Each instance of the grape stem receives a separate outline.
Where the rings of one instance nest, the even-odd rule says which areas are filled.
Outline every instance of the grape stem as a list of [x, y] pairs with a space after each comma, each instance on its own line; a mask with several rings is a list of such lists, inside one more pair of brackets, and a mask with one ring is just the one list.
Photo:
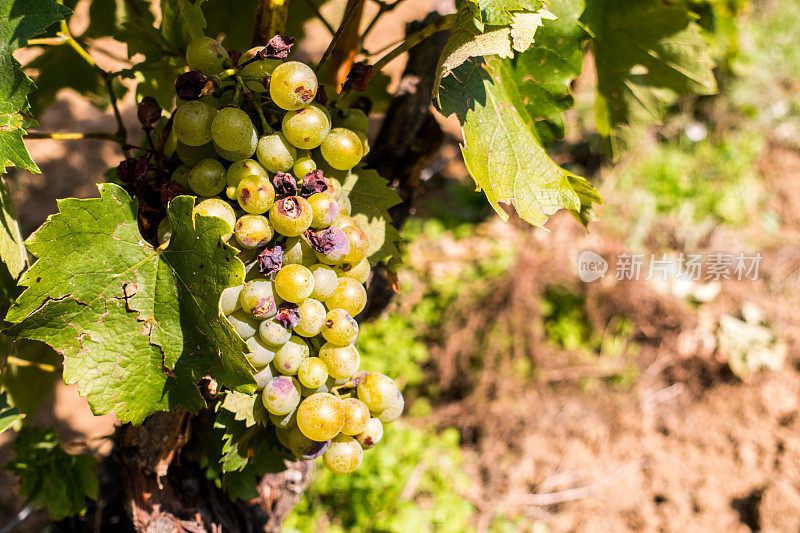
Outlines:
[[390, 62], [399, 56], [431, 36], [440, 31], [451, 29], [454, 26], [457, 19], [457, 14], [449, 14], [435, 21], [421, 29], [411, 34], [398, 46], [386, 54], [373, 65], [373, 72], [380, 71]]
[[273, 132], [264, 114], [262, 107], [262, 96], [259, 94], [255, 94], [255, 106], [256, 111], [259, 116], [262, 126], [264, 135], [267, 135]]

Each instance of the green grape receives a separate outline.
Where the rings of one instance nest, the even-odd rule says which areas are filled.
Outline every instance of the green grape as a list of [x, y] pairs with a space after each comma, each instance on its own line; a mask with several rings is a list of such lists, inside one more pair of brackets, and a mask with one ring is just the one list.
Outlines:
[[294, 237], [287, 240], [283, 258], [283, 265], [298, 264], [309, 267], [316, 263], [316, 257], [314, 251], [302, 237]]
[[[212, 139], [211, 126], [217, 111], [214, 107], [199, 101], [192, 101], [184, 104], [175, 111], [173, 121], [173, 129], [179, 141], [184, 144], [190, 146], [197, 147], [208, 144]], [[180, 158], [180, 145], [178, 145], [178, 152]]]
[[348, 170], [356, 166], [360, 161], [363, 156], [363, 146], [361, 141], [355, 133], [347, 129], [341, 128], [333, 128], [321, 144], [320, 150], [323, 157], [334, 169], [343, 170]]
[[215, 159], [208, 158], [200, 161], [193, 167], [189, 174], [189, 184], [192, 191], [201, 196], [211, 197], [221, 193], [225, 186], [225, 170], [221, 163]]
[[396, 398], [398, 389], [392, 379], [380, 373], [373, 372], [365, 376], [359, 384], [357, 388], [358, 398], [365, 403], [371, 412], [378, 413], [388, 408]]
[[345, 215], [350, 216], [352, 213], [352, 205], [348, 195], [342, 194], [338, 201], [339, 212]]
[[308, 268], [301, 265], [293, 264], [282, 267], [278, 272], [275, 278], [275, 287], [279, 296], [288, 302], [299, 303], [309, 297], [313, 291], [314, 281], [313, 275]]
[[330, 342], [326, 342], [320, 349], [319, 353], [319, 357], [326, 365], [328, 369], [329, 375], [335, 379], [348, 379], [357, 373], [360, 365], [360, 357], [359, 353], [353, 344], [341, 345], [334, 344]]
[[297, 426], [289, 430], [289, 434], [287, 439], [290, 451], [299, 459], [307, 460], [311, 460], [315, 459], [324, 453], [329, 448], [329, 441], [315, 441], [305, 436]]
[[276, 352], [273, 364], [280, 373], [287, 375], [296, 375], [303, 360], [309, 357], [310, 351], [308, 346], [304, 340], [299, 336], [293, 335], [288, 342], [282, 345]]
[[228, 107], [218, 111], [212, 122], [211, 130], [212, 134], [212, 139], [216, 146], [225, 151], [246, 154], [244, 157], [249, 157], [255, 152], [258, 141], [258, 135], [256, 129], [247, 113], [240, 109], [233, 107]]
[[168, 244], [172, 234], [173, 228], [171, 223], [168, 217], [164, 217], [159, 223], [157, 229], [157, 238], [160, 245]]
[[226, 317], [231, 324], [236, 333], [243, 339], [246, 340], [254, 336], [258, 328], [258, 322], [242, 310], [237, 310]]
[[276, 353], [273, 349], [262, 342], [257, 335], [255, 335], [246, 340], [246, 343], [251, 351], [251, 353], [246, 353], [245, 355], [253, 367], [258, 368], [262, 368], [268, 365], [274, 358]]
[[[198, 146], [190, 146], [178, 141], [176, 152], [179, 158], [183, 164], [189, 167], [189, 170], [201, 160], [207, 158], [214, 158], [218, 156], [211, 142]], [[187, 180], [187, 185], [183, 187], [189, 190], [188, 183], [188, 170], [187, 172], [186, 178]]]
[[324, 385], [328, 378], [328, 371], [324, 362], [317, 357], [310, 357], [303, 360], [298, 370], [297, 377], [303, 387], [311, 389], [316, 389]]
[[212, 145], [215, 151], [215, 157], [220, 157], [228, 161], [234, 162], [242, 159], [251, 157], [254, 152], [249, 150], [247, 146], [243, 146], [238, 150], [233, 151], [225, 150], [220, 147], [212, 140]]
[[377, 413], [376, 414], [378, 419], [385, 425], [393, 422], [401, 416], [405, 405], [402, 393], [398, 389], [395, 400], [393, 400], [389, 407]]
[[263, 390], [262, 397], [262, 402], [269, 413], [277, 415], [286, 415], [295, 410], [300, 402], [299, 382], [297, 380], [287, 376], [275, 376], [268, 382]]
[[252, 215], [248, 214], [241, 217], [237, 221], [234, 228], [234, 235], [241, 246], [245, 248], [260, 248], [266, 245], [273, 236], [273, 231], [267, 218], [262, 215]]
[[298, 148], [305, 149], [313, 149], [320, 145], [330, 131], [330, 121], [323, 111], [318, 107], [310, 106], [305, 108], [294, 111], [287, 112], [283, 117], [281, 130], [287, 140], [293, 145]]
[[330, 446], [327, 451], [323, 454], [323, 463], [326, 468], [333, 473], [341, 475], [351, 473], [357, 469], [361, 464], [363, 459], [363, 449], [353, 437], [343, 435], [339, 435], [332, 439]]
[[345, 398], [343, 402], [345, 414], [345, 422], [341, 430], [341, 434], [352, 436], [358, 435], [364, 430], [367, 423], [370, 418], [370, 414], [369, 410], [365, 404], [356, 398]]
[[341, 214], [337, 220], [334, 225], [342, 229], [344, 229], [348, 227], [357, 226], [356, 221], [350, 216], [345, 214]]
[[239, 297], [240, 306], [244, 312], [255, 318], [263, 320], [273, 317], [277, 312], [277, 305], [273, 283], [262, 279], [249, 281], [243, 287]]
[[363, 431], [355, 437], [362, 449], [368, 449], [377, 445], [382, 439], [384, 431], [382, 422], [377, 418], [370, 418], [367, 422]]
[[313, 159], [307, 155], [299, 156], [295, 161], [293, 168], [293, 173], [295, 177], [301, 180], [310, 172], [316, 170], [316, 165]]
[[328, 189], [324, 192], [337, 199], [343, 194], [343, 187], [341, 183], [338, 179], [328, 176], [328, 174], [324, 174], [328, 182]]
[[199, 215], [219, 218], [226, 222], [230, 231], [232, 232], [236, 219], [235, 213], [232, 207], [226, 202], [218, 198], [208, 198], [198, 203], [193, 209], [193, 213]]
[[343, 263], [334, 267], [334, 269], [339, 277], [348, 277], [354, 279], [362, 285], [368, 281], [371, 270], [370, 262], [366, 258], [355, 264], [351, 263]]
[[291, 337], [291, 331], [273, 320], [264, 320], [259, 327], [259, 334], [262, 340], [267, 344], [271, 346], [278, 347], [283, 345], [289, 341]]
[[166, 139], [163, 146], [162, 152], [166, 159], [170, 159], [176, 153], [178, 141], [177, 137], [175, 134], [175, 132], [170, 129]]
[[282, 235], [289, 237], [299, 236], [309, 229], [313, 216], [311, 207], [305, 198], [298, 196], [292, 196], [278, 200], [274, 203], [270, 209], [269, 214], [269, 219], [274, 229]]
[[329, 130], [332, 123], [332, 117], [330, 111], [323, 105], [322, 105], [316, 101], [311, 103], [309, 107], [313, 107], [316, 108], [325, 114], [329, 128]]
[[342, 228], [347, 236], [350, 243], [350, 250], [343, 260], [344, 262], [353, 263], [357, 263], [367, 257], [370, 242], [368, 236], [358, 227], [354, 225]]
[[183, 164], [176, 169], [170, 176], [170, 180], [176, 183], [181, 186], [184, 190], [188, 191], [190, 190], [188, 178], [191, 167], [185, 164]]
[[280, 171], [287, 172], [291, 170], [297, 157], [297, 152], [295, 147], [289, 142], [283, 134], [278, 132], [262, 136], [259, 140], [257, 145], [256, 154], [258, 160], [269, 172], [276, 173]]
[[293, 329], [295, 333], [304, 337], [312, 337], [319, 334], [325, 322], [326, 312], [324, 305], [316, 299], [309, 298], [302, 301], [299, 305], [300, 321]]
[[307, 200], [312, 210], [312, 216], [311, 227], [317, 229], [327, 228], [335, 222], [339, 215], [339, 205], [333, 197], [325, 193], [316, 193], [309, 196]]
[[318, 87], [318, 81], [312, 69], [305, 64], [295, 61], [289, 61], [278, 66], [272, 73], [269, 89], [270, 97], [277, 106], [288, 111], [301, 109], [309, 105], [315, 97]]
[[322, 334], [326, 341], [334, 344], [345, 345], [355, 343], [359, 329], [358, 324], [346, 310], [342, 309], [334, 308], [326, 314], [325, 324], [322, 330]]
[[267, 365], [262, 369], [255, 373], [253, 377], [256, 381], [258, 391], [263, 391], [267, 383], [273, 378], [275, 373], [271, 365]]
[[223, 46], [217, 41], [211, 38], [201, 36], [193, 39], [189, 42], [186, 52], [186, 62], [190, 69], [199, 71], [207, 75], [212, 75], [220, 73], [223, 70], [225, 61], [229, 60], [229, 55]]
[[338, 199], [339, 190], [341, 189], [341, 183], [346, 182], [351, 172], [350, 169], [342, 170], [337, 169], [330, 165], [323, 156], [320, 148], [316, 148], [311, 152], [318, 169], [322, 171], [327, 180], [335, 179], [339, 182], [339, 186], [335, 195], [331, 190], [325, 191]]
[[337, 109], [334, 114], [334, 122], [336, 127], [345, 128], [357, 133], [366, 133], [369, 125], [369, 119], [366, 113], [359, 109], [355, 108], [351, 108], [349, 109]]
[[332, 296], [325, 300], [325, 305], [330, 309], [338, 309], [346, 311], [351, 317], [356, 316], [363, 310], [366, 305], [367, 299], [366, 291], [362, 285], [354, 279], [349, 277], [340, 277], [337, 281], [337, 287]]
[[323, 301], [332, 296], [336, 289], [338, 278], [336, 273], [332, 267], [319, 263], [312, 265], [309, 269], [314, 277], [314, 289], [311, 294], [311, 298], [321, 301]]
[[237, 186], [236, 195], [237, 200], [241, 208], [246, 212], [250, 214], [262, 214], [267, 212], [272, 206], [274, 201], [275, 195], [274, 187], [267, 177], [255, 176], [249, 176], [242, 179]]
[[[261, 81], [249, 80], [245, 82], [248, 89], [257, 92], [266, 92], [267, 79], [272, 73], [277, 66], [281, 64], [281, 60], [277, 59], [260, 59], [252, 62], [241, 68], [241, 76], [255, 78]], [[245, 51], [239, 59], [238, 64], [243, 65], [255, 57], [263, 49], [262, 45]]]
[[370, 151], [370, 146], [368, 138], [365, 134], [360, 132], [356, 132], [356, 134], [361, 142], [362, 144], [363, 149], [363, 153], [362, 157], [364, 157], [368, 155]]
[[328, 393], [318, 393], [304, 399], [298, 408], [297, 421], [298, 427], [306, 437], [316, 441], [324, 441], [332, 439], [339, 433], [344, 423], [344, 409], [341, 400], [335, 395]]
[[275, 415], [271, 413], [268, 414], [269, 418], [272, 423], [276, 428], [284, 430], [288, 430], [296, 427], [297, 409], [286, 415]]
[[229, 287], [223, 290], [220, 299], [220, 308], [223, 314], [228, 315], [240, 308], [239, 297], [244, 285], [238, 285], [233, 287]]
[[243, 178], [251, 176], [257, 176], [269, 179], [269, 176], [266, 170], [256, 161], [252, 159], [242, 159], [231, 164], [226, 173], [226, 185], [235, 189]]
[[281, 444], [286, 448], [291, 451], [289, 439], [290, 435], [290, 430], [287, 429], [275, 428], [276, 437]]
[[327, 382], [320, 386], [321, 387], [313, 388], [306, 387], [301, 384], [301, 394], [304, 398], [312, 395], [318, 393], [325, 393], [330, 392], [330, 388], [328, 387]]

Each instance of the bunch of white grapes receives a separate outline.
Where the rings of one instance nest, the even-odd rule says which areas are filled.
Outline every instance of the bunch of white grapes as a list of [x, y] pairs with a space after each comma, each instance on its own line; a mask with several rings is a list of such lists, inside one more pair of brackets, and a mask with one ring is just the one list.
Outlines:
[[[172, 126], [177, 154], [183, 164], [174, 171], [171, 179], [200, 198], [194, 212], [223, 219], [230, 225], [229, 243], [239, 248], [247, 270], [244, 285], [225, 289], [220, 300], [221, 311], [252, 351], [246, 356], [256, 369], [255, 378], [279, 441], [298, 458], [309, 460], [322, 456], [324, 465], [336, 474], [351, 473], [362, 463], [363, 450], [376, 446], [383, 436], [383, 426], [396, 420], [403, 412], [404, 400], [394, 381], [383, 374], [360, 372], [360, 356], [355, 344], [360, 327], [354, 318], [364, 309], [368, 297], [364, 286], [370, 277], [369, 238], [351, 216], [351, 205], [341, 181], [369, 150], [366, 139], [367, 115], [359, 109], [334, 109], [334, 114], [315, 100], [319, 83], [313, 70], [301, 62], [262, 58], [261, 47], [244, 52], [234, 68], [227, 52], [217, 41], [204, 37], [193, 40], [187, 51], [187, 63], [200, 80], [215, 80], [213, 94], [189, 96], [190, 100], [179, 99]], [[159, 240], [164, 244], [172, 231], [166, 218], [159, 227]]]

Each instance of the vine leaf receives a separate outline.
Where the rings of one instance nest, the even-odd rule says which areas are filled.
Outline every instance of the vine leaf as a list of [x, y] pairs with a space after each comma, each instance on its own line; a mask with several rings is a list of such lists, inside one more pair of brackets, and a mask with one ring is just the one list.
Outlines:
[[54, 22], [68, 17], [72, 13], [69, 9], [50, 0], [0, 0], [0, 172], [12, 165], [33, 172], [40, 171], [29, 155], [22, 140], [24, 132], [23, 127], [28, 110], [27, 96], [34, 88], [34, 84], [22, 71], [19, 64], [12, 54], [18, 48], [26, 45], [28, 39], [39, 34]]
[[484, 24], [493, 25], [505, 25], [510, 24], [516, 12], [534, 12], [541, 8], [544, 2], [540, 0], [470, 0], [471, 5], [476, 15], [476, 19]]
[[23, 415], [19, 411], [16, 406], [10, 404], [9, 402], [7, 393], [4, 390], [0, 395], [0, 434], [6, 431], [12, 424], [21, 419]]
[[581, 74], [584, 53], [583, 44], [588, 35], [578, 20], [584, 8], [584, 0], [557, 0], [550, 3], [549, 8], [558, 18], [554, 20], [546, 20], [536, 34], [535, 46], [520, 54], [516, 54], [513, 60], [501, 62], [504, 78], [514, 79], [514, 83], [506, 85], [509, 97], [534, 133], [542, 146], [547, 147], [556, 139], [564, 136], [564, 124], [562, 113], [572, 107], [574, 103], [570, 83]]
[[628, 147], [643, 125], [662, 121], [666, 106], [675, 100], [677, 94], [714, 94], [717, 89], [712, 70], [714, 65], [711, 49], [701, 34], [701, 28], [692, 20], [696, 17], [684, 6], [656, 0], [600, 0], [590, 2], [581, 19], [592, 34], [592, 48], [597, 76], [596, 121], [598, 130], [607, 140], [607, 149], [615, 156]]
[[400, 203], [401, 199], [393, 189], [389, 188], [389, 182], [375, 171], [361, 168], [355, 168], [343, 183], [343, 190], [348, 191], [352, 209], [351, 215], [355, 220], [358, 226], [368, 235], [370, 242], [368, 257], [373, 265], [385, 260], [400, 257], [400, 251], [397, 244], [403, 239], [392, 223], [392, 218], [388, 211], [392, 207]]
[[220, 407], [234, 414], [237, 421], [243, 421], [248, 428], [258, 424], [265, 426], [269, 424], [269, 420], [268, 413], [261, 400], [261, 394], [256, 394], [252, 395], [243, 393], [236, 391], [227, 391], [224, 399]]
[[456, 68], [472, 57], [495, 55], [505, 58], [512, 58], [515, 52], [524, 52], [533, 44], [535, 33], [546, 19], [552, 20], [556, 17], [546, 9], [542, 8], [535, 12], [518, 12], [510, 15], [511, 19], [508, 24], [495, 26], [485, 26], [475, 19], [473, 11], [467, 6], [460, 10], [454, 27], [440, 57], [436, 72], [436, 78], [434, 82], [434, 98], [439, 99], [440, 83]]
[[174, 230], [168, 247], [155, 249], [140, 237], [137, 222], [138, 205], [123, 189], [113, 184], [101, 184], [101, 198], [84, 200], [68, 199], [59, 201], [59, 211], [27, 240], [28, 248], [38, 259], [19, 281], [26, 288], [8, 311], [9, 334], [44, 341], [64, 356], [64, 378], [67, 383], [78, 383], [79, 392], [86, 397], [97, 415], [114, 411], [122, 421], [138, 423], [153, 412], [181, 405], [195, 413], [204, 403], [195, 382], [207, 374], [229, 388], [251, 393], [256, 390], [251, 367], [243, 354], [249, 349], [220, 313], [218, 302], [223, 288], [243, 282], [244, 266], [236, 257], [236, 249], [222, 242], [221, 237], [229, 231], [217, 217], [192, 216], [193, 197], [181, 196], [172, 201], [167, 212]]
[[45, 430], [30, 426], [23, 426], [16, 440], [11, 446], [17, 456], [4, 466], [19, 478], [19, 494], [35, 508], [47, 508], [51, 520], [56, 521], [81, 513], [85, 508], [86, 498], [97, 499], [98, 488], [96, 459], [88, 455], [72, 455], [66, 452], [61, 445], [55, 432], [52, 428]]
[[529, 117], [525, 118], [515, 104], [518, 81], [504, 70], [505, 62], [496, 57], [468, 60], [443, 82], [441, 97], [442, 110], [445, 115], [456, 113], [462, 126], [464, 137], [462, 152], [467, 167], [479, 189], [483, 190], [492, 206], [503, 220], [509, 219], [507, 213], [500, 207], [500, 203], [512, 204], [523, 219], [538, 227], [543, 227], [548, 217], [560, 209], [567, 209], [584, 222], [590, 218], [587, 209], [594, 203], [600, 201], [600, 196], [586, 180], [558, 166], [538, 143]]

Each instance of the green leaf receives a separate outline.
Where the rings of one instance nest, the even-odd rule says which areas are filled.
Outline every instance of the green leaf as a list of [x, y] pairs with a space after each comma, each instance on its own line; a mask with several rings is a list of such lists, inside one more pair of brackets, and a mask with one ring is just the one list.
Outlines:
[[19, 64], [12, 54], [18, 48], [26, 45], [28, 39], [42, 32], [54, 22], [68, 17], [72, 13], [69, 9], [50, 0], [0, 0], [0, 174], [7, 167], [12, 165], [34, 173], [40, 171], [29, 155], [22, 139], [24, 133], [23, 124], [28, 114], [27, 96], [34, 89], [34, 84], [22, 71]]
[[598, 130], [607, 140], [609, 151], [615, 156], [628, 147], [644, 125], [662, 121], [666, 106], [673, 102], [678, 94], [714, 94], [717, 88], [712, 70], [714, 65], [710, 47], [703, 37], [699, 26], [693, 22], [694, 15], [684, 6], [674, 5], [658, 0], [595, 0], [589, 2], [581, 20], [592, 34], [592, 48], [597, 74], [596, 120]]
[[537, 33], [535, 45], [525, 52], [515, 56], [513, 60], [501, 62], [501, 75], [514, 81], [505, 85], [516, 108], [532, 129], [542, 146], [549, 146], [553, 140], [564, 136], [564, 124], [562, 113], [573, 106], [574, 101], [570, 87], [571, 82], [581, 74], [583, 59], [583, 42], [588, 36], [578, 20], [584, 8], [584, 0], [553, 0], [550, 4], [550, 9], [558, 20], [546, 20]]
[[93, 0], [90, 5], [89, 18], [89, 27], [81, 34], [81, 38], [87, 38], [96, 39], [109, 36], [113, 37], [118, 35], [128, 20], [135, 20], [142, 24], [152, 25], [154, 19], [149, 7], [149, 3], [144, 0]]
[[17, 421], [21, 419], [23, 415], [19, 411], [16, 406], [10, 404], [6, 393], [4, 390], [0, 395], [0, 434], [1, 434]]
[[515, 52], [524, 52], [533, 44], [535, 33], [545, 20], [551, 20], [556, 17], [544, 7], [535, 13], [522, 12], [512, 13], [510, 23], [499, 26], [483, 26], [475, 19], [471, 10], [466, 6], [460, 10], [457, 20], [440, 57], [434, 87], [434, 97], [438, 100], [441, 81], [469, 58], [493, 55], [508, 58], [513, 57]]
[[39, 70], [39, 74], [36, 79], [37, 90], [30, 95], [30, 103], [32, 111], [36, 116], [40, 116], [44, 109], [52, 103], [61, 89], [68, 87], [87, 97], [91, 102], [101, 107], [108, 106], [108, 97], [105, 85], [94, 68], [90, 65], [70, 46], [56, 46], [50, 48], [26, 65], [26, 68]]
[[27, 240], [28, 248], [38, 259], [19, 281], [26, 288], [9, 311], [6, 320], [15, 324], [8, 333], [45, 342], [65, 357], [64, 378], [67, 383], [79, 382], [79, 390], [97, 414], [115, 411], [121, 420], [139, 423], [150, 413], [181, 405], [195, 413], [204, 404], [195, 383], [207, 374], [227, 387], [253, 393], [255, 388], [252, 370], [244, 355], [247, 346], [220, 313], [218, 302], [222, 289], [242, 282], [245, 268], [235, 256], [236, 249], [220, 241], [227, 230], [223, 221], [215, 217], [192, 216], [193, 197], [181, 196], [170, 202], [168, 213], [174, 230], [168, 248], [156, 250], [139, 236], [137, 221], [138, 203], [116, 184], [101, 184], [99, 199], [68, 199], [59, 201], [59, 211]]
[[9, 361], [4, 369], [0, 380], [10, 399], [20, 412], [29, 417], [35, 416], [42, 403], [48, 398], [53, 391], [54, 386], [61, 374], [61, 357], [50, 347], [43, 343], [24, 339], [18, 339], [10, 344], [10, 351], [9, 355], [14, 357], [21, 362]]
[[255, 394], [251, 395], [235, 391], [226, 391], [224, 399], [221, 405], [221, 408], [235, 414], [235, 420], [244, 422], [248, 428], [257, 424], [264, 426], [269, 425], [269, 420], [268, 413], [261, 400], [261, 394]]
[[0, 174], [0, 259], [4, 263], [12, 279], [17, 279], [27, 263], [27, 253], [24, 245], [15, 211], [6, 180]]
[[[251, 47], [251, 29], [257, 4], [256, 0], [238, 0], [235, 9], [231, 9], [230, 0], [207, 0], [202, 7], [208, 24], [205, 34], [218, 39], [225, 37], [221, 42], [226, 48], [244, 51]], [[296, 4], [292, 4], [290, 13], [295, 15], [299, 13], [305, 14], [304, 21], [313, 17], [313, 12], [304, 1]], [[289, 34], [297, 38], [301, 35]]]
[[55, 521], [84, 512], [86, 498], [97, 499], [98, 485], [96, 459], [87, 455], [72, 455], [67, 453], [61, 445], [55, 432], [52, 428], [45, 430], [24, 425], [12, 447], [17, 456], [4, 467], [19, 478], [19, 494], [35, 508], [47, 508], [51, 520]]
[[511, 23], [515, 12], [534, 12], [538, 10], [542, 7], [544, 2], [540, 0], [470, 0], [471, 3], [475, 4], [480, 15], [480, 20], [483, 24], [492, 25], [506, 25]]
[[343, 190], [348, 191], [352, 209], [351, 215], [362, 230], [368, 235], [370, 242], [368, 257], [373, 265], [390, 258], [398, 258], [400, 254], [398, 244], [402, 239], [399, 233], [392, 223], [392, 219], [388, 210], [402, 201], [395, 191], [389, 188], [389, 182], [380, 176], [376, 171], [359, 168], [355, 168], [343, 183]]
[[[205, 0], [162, 0], [160, 4], [162, 17], [160, 31], [166, 41], [171, 44], [174, 49], [184, 51], [189, 43], [193, 38], [203, 36], [203, 31], [206, 26], [206, 21], [201, 10], [201, 6]], [[239, 9], [238, 5], [234, 8], [229, 2], [230, 9]]]
[[515, 105], [516, 80], [502, 74], [504, 62], [496, 57], [485, 60], [469, 60], [443, 81], [441, 97], [442, 109], [446, 115], [456, 113], [462, 125], [464, 140], [462, 151], [466, 165], [478, 188], [484, 191], [490, 203], [504, 221], [508, 219], [507, 213], [500, 207], [500, 203], [512, 204], [523, 219], [538, 227], [543, 227], [548, 217], [560, 209], [566, 209], [579, 214], [600, 197], [587, 182], [558, 166], [538, 143], [531, 126], [530, 117], [526, 120]]
[[175, 83], [176, 78], [185, 71], [185, 60], [181, 57], [166, 55], [156, 61], [146, 60], [136, 66], [137, 71], [135, 77], [138, 81], [137, 92], [140, 97], [149, 96], [154, 97], [163, 109], [172, 109], [176, 98]]

